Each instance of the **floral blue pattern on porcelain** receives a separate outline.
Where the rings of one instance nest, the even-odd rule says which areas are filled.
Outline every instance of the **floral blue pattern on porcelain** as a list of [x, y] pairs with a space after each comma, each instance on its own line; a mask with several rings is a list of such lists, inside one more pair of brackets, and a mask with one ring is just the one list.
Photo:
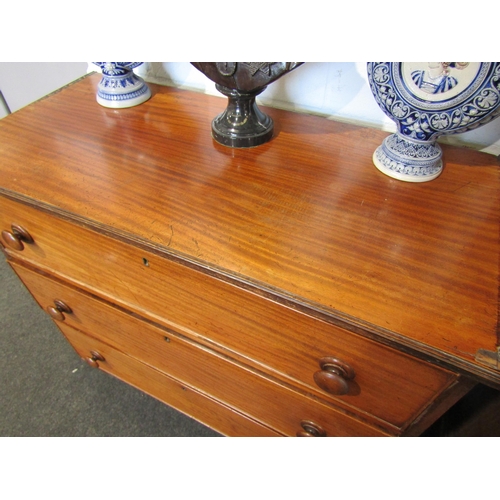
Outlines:
[[102, 70], [102, 78], [98, 85], [98, 89], [96, 98], [98, 103], [104, 107], [117, 108], [123, 108], [135, 106], [144, 102], [152, 96], [149, 88], [145, 82], [133, 72], [134, 68], [142, 64], [142, 62], [93, 62]]
[[479, 127], [500, 115], [500, 62], [416, 62], [412, 63], [396, 62], [369, 62], [367, 66], [370, 87], [378, 105], [397, 125], [397, 133], [389, 136], [375, 152], [373, 158], [375, 166], [388, 175], [397, 179], [413, 182], [423, 182], [436, 178], [442, 171], [442, 151], [436, 141], [439, 136], [464, 132]]

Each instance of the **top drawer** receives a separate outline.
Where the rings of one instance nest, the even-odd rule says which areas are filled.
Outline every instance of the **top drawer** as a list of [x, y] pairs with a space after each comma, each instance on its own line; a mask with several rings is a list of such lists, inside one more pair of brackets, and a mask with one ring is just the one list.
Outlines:
[[[456, 375], [294, 310], [175, 261], [15, 202], [0, 197], [0, 230], [10, 230], [12, 223], [28, 229], [34, 243], [24, 244], [23, 250], [7, 250], [17, 257], [74, 282], [82, 288], [122, 305], [130, 310], [182, 332], [187, 336], [214, 347], [321, 397], [369, 413], [399, 427], [411, 420], [455, 380]], [[355, 377], [346, 383], [347, 394], [333, 395], [316, 386], [314, 374], [320, 371], [319, 359], [331, 356], [352, 367]]]

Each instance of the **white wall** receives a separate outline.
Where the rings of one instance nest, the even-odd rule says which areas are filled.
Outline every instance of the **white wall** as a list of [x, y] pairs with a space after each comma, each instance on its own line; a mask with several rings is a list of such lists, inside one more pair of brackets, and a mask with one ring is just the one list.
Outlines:
[[[392, 132], [396, 130], [394, 123], [381, 110], [376, 103], [369, 87], [366, 72], [366, 62], [328, 62], [314, 63], [308, 62], [270, 85], [258, 98], [258, 102], [269, 106], [325, 116], [330, 119], [350, 122], [377, 128]], [[188, 63], [148, 62], [135, 69], [136, 73], [144, 77], [146, 81], [194, 90], [223, 97], [215, 88], [215, 84]], [[442, 138], [439, 141], [475, 148], [495, 155], [500, 155], [500, 118], [472, 131]]]
[[86, 74], [88, 66], [87, 62], [0, 62], [0, 90], [6, 103], [0, 98], [0, 118], [6, 116], [9, 111], [13, 112], [48, 94]]

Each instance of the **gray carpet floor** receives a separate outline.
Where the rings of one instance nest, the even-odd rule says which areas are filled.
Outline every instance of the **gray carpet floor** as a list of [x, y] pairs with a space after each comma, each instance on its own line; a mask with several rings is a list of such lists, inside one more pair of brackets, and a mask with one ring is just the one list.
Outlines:
[[82, 361], [65, 339], [51, 320], [41, 309], [18, 279], [0, 251], [0, 436], [33, 437], [74, 437], [78, 436], [101, 437], [109, 436], [160, 437], [215, 437], [219, 434], [151, 397], [103, 372], [92, 368]]

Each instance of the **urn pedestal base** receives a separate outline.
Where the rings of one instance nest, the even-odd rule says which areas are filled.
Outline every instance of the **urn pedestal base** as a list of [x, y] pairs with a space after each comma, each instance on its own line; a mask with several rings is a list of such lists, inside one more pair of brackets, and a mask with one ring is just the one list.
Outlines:
[[411, 182], [425, 182], [433, 180], [441, 174], [443, 166], [442, 163], [442, 151], [439, 145], [435, 142], [421, 142], [409, 139], [398, 134], [392, 134], [383, 141], [382, 145], [377, 148], [373, 155], [373, 163], [380, 171], [389, 176], [402, 181]]
[[236, 89], [232, 89], [216, 84], [216, 89], [228, 98], [228, 103], [225, 111], [216, 117], [212, 122], [212, 137], [218, 142], [223, 145], [235, 148], [246, 148], [258, 146], [267, 142], [272, 139], [274, 127], [273, 120], [259, 109], [255, 101], [256, 96], [265, 90], [266, 87], [249, 92], [243, 92]]

